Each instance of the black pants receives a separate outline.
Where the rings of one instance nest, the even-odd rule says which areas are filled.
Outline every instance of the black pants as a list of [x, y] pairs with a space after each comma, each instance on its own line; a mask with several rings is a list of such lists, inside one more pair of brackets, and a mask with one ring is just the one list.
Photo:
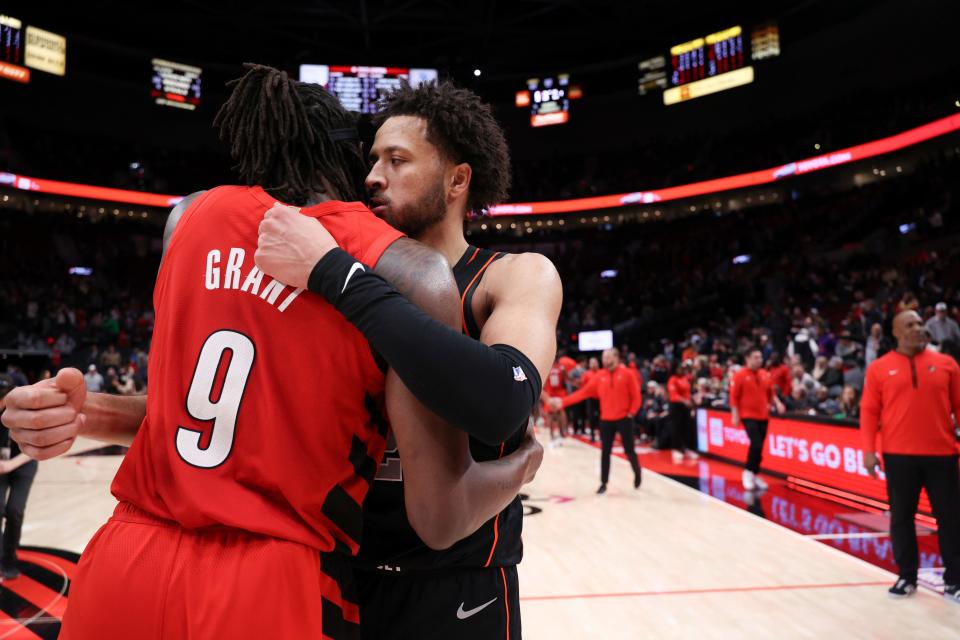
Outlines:
[[5, 521], [2, 544], [2, 555], [0, 555], [0, 565], [4, 568], [16, 568], [17, 557], [16, 552], [19, 546], [27, 499], [38, 468], [38, 462], [30, 461], [8, 474], [0, 475], [0, 495], [4, 500], [4, 510], [3, 514]]
[[749, 439], [750, 443], [748, 455], [746, 463], [746, 469], [754, 473], [759, 473], [768, 425], [768, 420], [761, 420], [749, 419], [743, 418], [742, 422]]
[[521, 618], [517, 569], [513, 567], [453, 568], [438, 571], [393, 573], [375, 570], [371, 571], [355, 569], [354, 573], [359, 599], [361, 633], [364, 640], [448, 640], [454, 638], [461, 640], [521, 640]]
[[616, 433], [620, 433], [626, 455], [637, 478], [641, 475], [641, 469], [634, 448], [634, 431], [633, 420], [628, 417], [618, 421], [600, 421], [600, 431], [602, 448], [601, 453], [601, 484], [607, 484], [609, 477], [612, 448]]
[[693, 435], [693, 422], [690, 408], [682, 403], [670, 403], [669, 408], [671, 423], [673, 448], [678, 451], [682, 452], [685, 450], [696, 450], [696, 445]]
[[937, 521], [940, 550], [945, 566], [944, 583], [954, 585], [960, 584], [960, 469], [957, 455], [943, 456], [898, 455], [884, 453], [883, 461], [891, 507], [891, 525], [890, 532], [895, 561], [901, 577], [916, 582], [919, 564], [915, 521], [921, 489], [926, 488]]

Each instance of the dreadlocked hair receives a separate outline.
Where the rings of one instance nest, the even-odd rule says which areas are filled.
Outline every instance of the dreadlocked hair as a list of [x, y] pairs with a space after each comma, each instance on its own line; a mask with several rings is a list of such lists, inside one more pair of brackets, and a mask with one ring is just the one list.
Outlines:
[[468, 163], [472, 169], [467, 208], [475, 215], [480, 214], [490, 206], [505, 201], [511, 182], [510, 155], [503, 131], [494, 117], [490, 107], [475, 94], [448, 81], [425, 83], [413, 88], [405, 82], [385, 97], [373, 122], [377, 127], [393, 116], [414, 116], [424, 119], [427, 125], [426, 138], [454, 163]]
[[268, 66], [246, 63], [244, 76], [226, 83], [233, 91], [216, 116], [214, 126], [219, 128], [220, 139], [230, 144], [231, 155], [242, 180], [248, 185], [258, 185], [282, 202], [299, 206], [305, 205], [313, 193], [325, 192], [328, 185], [338, 200], [360, 200], [365, 192], [364, 181], [367, 169], [360, 146], [355, 140], [333, 141], [328, 134], [331, 130], [356, 127], [356, 118], [342, 107], [335, 97], [318, 85], [293, 80], [284, 72]]

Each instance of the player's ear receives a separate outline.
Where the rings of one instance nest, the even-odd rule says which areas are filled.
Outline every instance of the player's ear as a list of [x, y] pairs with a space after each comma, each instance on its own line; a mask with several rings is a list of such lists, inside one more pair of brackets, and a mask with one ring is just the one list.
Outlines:
[[456, 198], [464, 195], [468, 192], [472, 175], [472, 169], [470, 165], [466, 163], [461, 163], [454, 166], [451, 175], [449, 183], [449, 197]]

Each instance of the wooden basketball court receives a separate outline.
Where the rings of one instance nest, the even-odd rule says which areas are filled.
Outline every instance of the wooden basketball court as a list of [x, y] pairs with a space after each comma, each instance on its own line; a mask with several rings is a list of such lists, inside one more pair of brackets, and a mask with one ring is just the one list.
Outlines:
[[[607, 496], [594, 495], [598, 485], [599, 451], [569, 438], [561, 449], [548, 449], [538, 479], [526, 489], [525, 558], [520, 570], [524, 637], [530, 640], [601, 638], [605, 640], [633, 638], [908, 638], [960, 638], [960, 609], [926, 588], [909, 600], [893, 601], [885, 594], [895, 575], [823, 544], [722, 502], [647, 469], [641, 490], [633, 491], [630, 465], [615, 456]], [[27, 508], [22, 544], [79, 552], [99, 526], [109, 517], [115, 503], [107, 490], [122, 458], [118, 455], [77, 455], [42, 463]], [[11, 619], [0, 622], [0, 637], [36, 638]], [[99, 449], [100, 444], [82, 440], [74, 447], [73, 454]], [[13, 582], [0, 589], [14, 589]]]

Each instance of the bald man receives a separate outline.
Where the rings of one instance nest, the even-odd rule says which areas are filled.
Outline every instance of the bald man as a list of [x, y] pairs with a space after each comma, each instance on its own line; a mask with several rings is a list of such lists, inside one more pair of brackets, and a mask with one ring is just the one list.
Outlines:
[[921, 491], [925, 487], [938, 524], [938, 537], [944, 564], [944, 598], [960, 605], [960, 470], [952, 416], [960, 416], [960, 366], [951, 358], [926, 348], [928, 340], [921, 318], [915, 311], [907, 310], [895, 316], [893, 327], [897, 348], [875, 361], [868, 367], [861, 405], [860, 426], [865, 467], [872, 477], [877, 477], [877, 469], [881, 464], [876, 452], [879, 437], [891, 511], [890, 535], [899, 575], [897, 582], [888, 590], [892, 598], [905, 598], [916, 592], [918, 567], [918, 547], [914, 521]]
[[611, 452], [616, 433], [620, 433], [626, 455], [634, 471], [634, 488], [639, 488], [641, 481], [641, 469], [634, 448], [634, 426], [633, 419], [640, 407], [642, 398], [638, 378], [630, 369], [621, 364], [619, 350], [612, 348], [602, 352], [603, 368], [578, 390], [570, 395], [562, 398], [551, 398], [549, 402], [551, 409], [555, 411], [561, 410], [590, 398], [598, 398], [600, 406], [601, 462], [601, 485], [596, 493], [605, 494], [609, 477]]

